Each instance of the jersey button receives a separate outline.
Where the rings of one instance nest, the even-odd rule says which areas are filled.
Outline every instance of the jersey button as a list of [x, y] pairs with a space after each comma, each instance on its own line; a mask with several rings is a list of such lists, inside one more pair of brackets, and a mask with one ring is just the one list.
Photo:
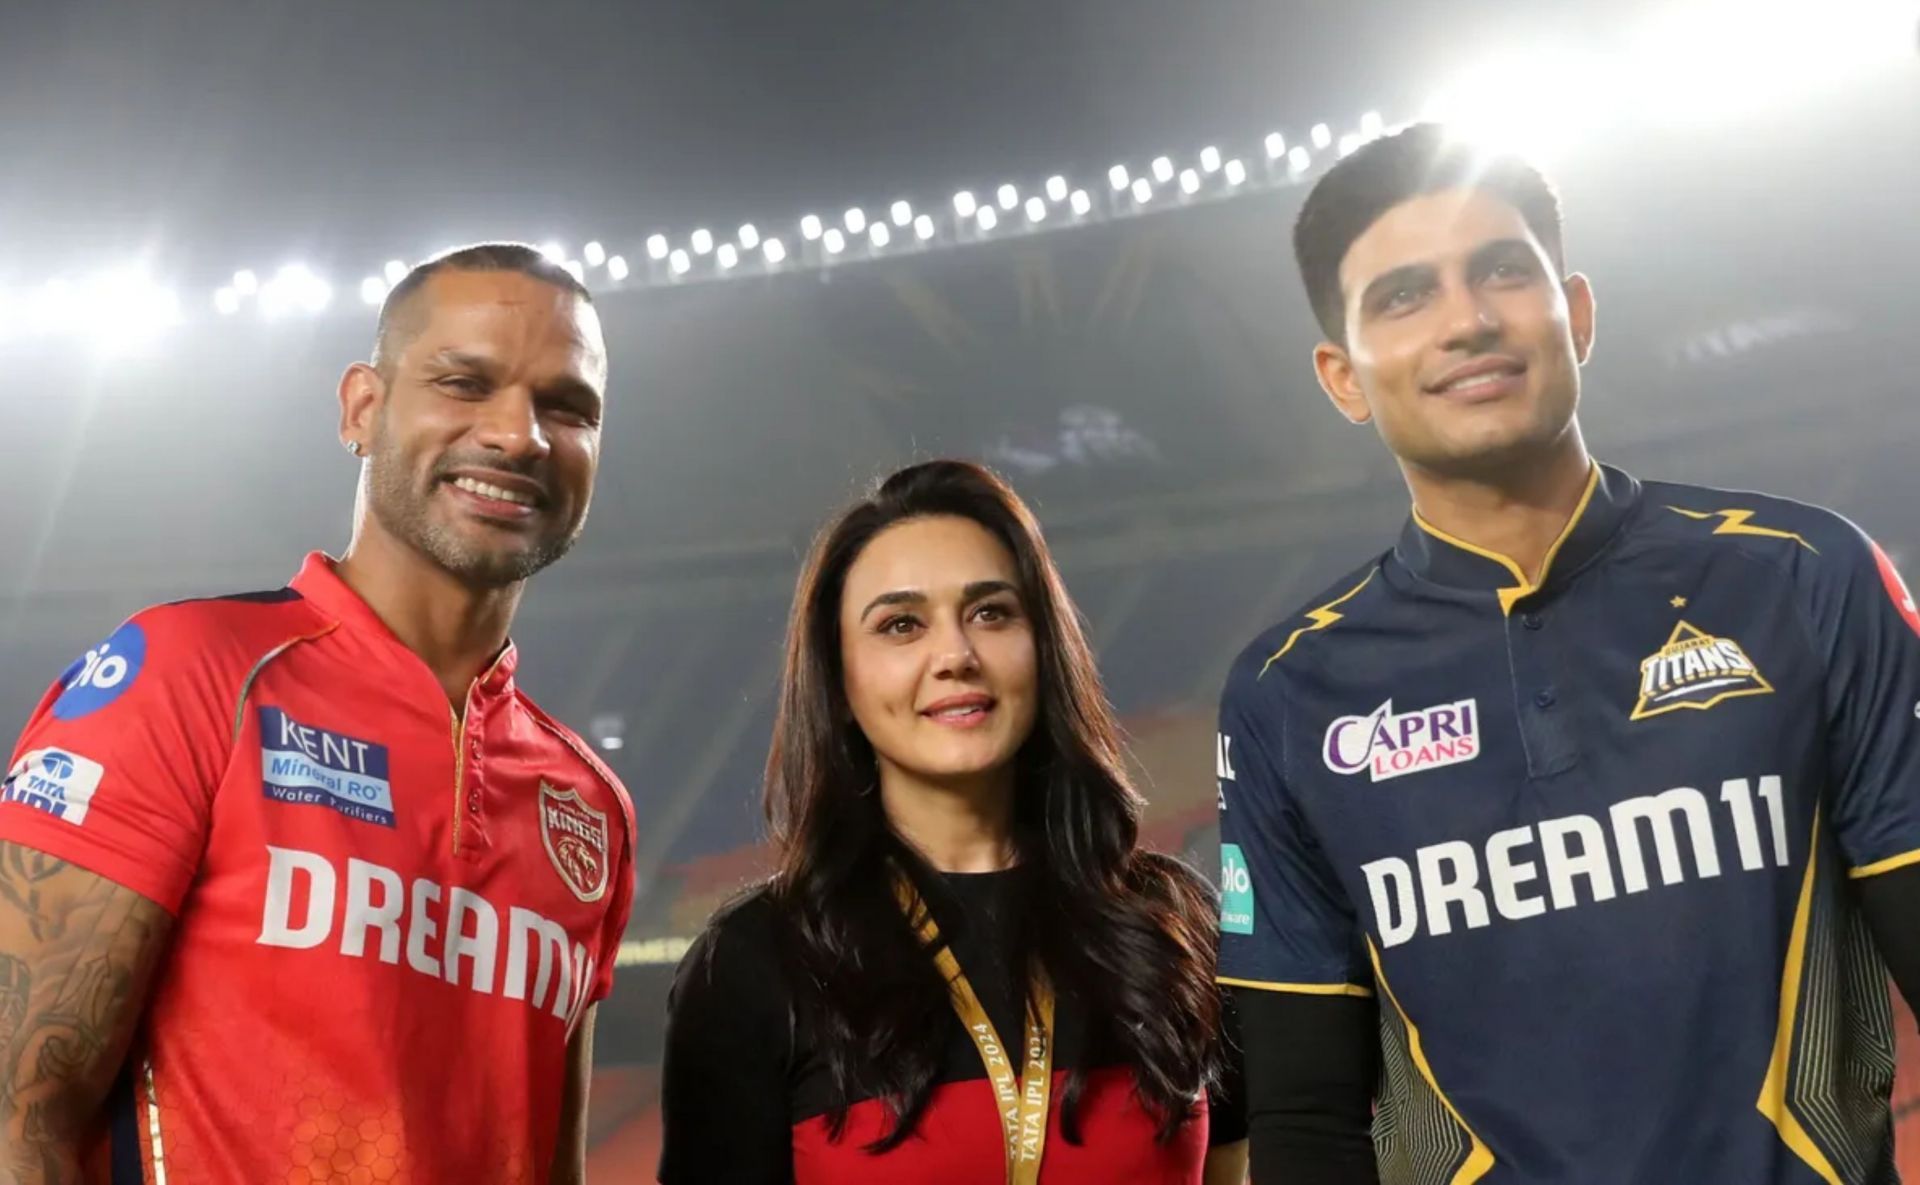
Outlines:
[[471, 813], [479, 814], [481, 807], [481, 799], [478, 792], [474, 792], [469, 794], [468, 805]]
[[1522, 624], [1528, 630], [1536, 631], [1541, 629], [1544, 623], [1539, 614], [1530, 612], [1523, 615]]
[[1549, 709], [1556, 703], [1556, 697], [1554, 691], [1550, 688], [1544, 688], [1539, 690], [1534, 694], [1533, 701], [1540, 709]]

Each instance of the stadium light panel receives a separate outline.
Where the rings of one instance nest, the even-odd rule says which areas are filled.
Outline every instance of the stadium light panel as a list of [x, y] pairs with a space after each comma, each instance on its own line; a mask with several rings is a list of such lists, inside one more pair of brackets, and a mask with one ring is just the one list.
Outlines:
[[1197, 193], [1201, 185], [1201, 179], [1199, 173], [1191, 167], [1182, 171], [1179, 176], [1179, 182], [1182, 192], [1190, 196]]
[[978, 225], [982, 231], [991, 231], [995, 229], [998, 223], [998, 216], [994, 206], [983, 206], [978, 209], [977, 218]]
[[749, 223], [743, 225], [738, 229], [737, 238], [741, 249], [752, 251], [760, 245], [761, 237], [755, 225]]
[[951, 201], [957, 217], [965, 218], [972, 217], [978, 208], [976, 199], [972, 192], [964, 190], [956, 193]]
[[817, 241], [823, 236], [823, 222], [816, 214], [807, 214], [800, 220], [800, 227], [803, 238], [807, 241]]
[[868, 218], [860, 207], [848, 208], [844, 215], [843, 220], [847, 233], [856, 235], [862, 233], [868, 225]]
[[1323, 150], [1329, 147], [1333, 142], [1333, 135], [1329, 126], [1323, 122], [1313, 126], [1310, 132], [1310, 140], [1316, 149]]
[[787, 251], [782, 241], [777, 238], [765, 240], [761, 248], [764, 257], [768, 264], [777, 265], [783, 262], [787, 257]]
[[1216, 146], [1210, 145], [1202, 149], [1199, 158], [1201, 171], [1209, 175], [1219, 171], [1223, 163], [1220, 151]]
[[1230, 187], [1236, 187], [1244, 183], [1247, 178], [1247, 171], [1244, 162], [1237, 157], [1226, 162], [1223, 168], [1223, 175], [1226, 182]]
[[876, 221], [868, 228], [868, 236], [874, 248], [885, 248], [891, 243], [891, 231], [887, 223], [882, 221]]
[[716, 254], [717, 262], [722, 270], [730, 270], [738, 263], [738, 251], [733, 243], [724, 243], [719, 245]]
[[904, 200], [897, 200], [891, 204], [890, 215], [895, 226], [904, 228], [910, 225], [913, 219], [913, 214], [911, 204]]
[[913, 222], [913, 227], [916, 237], [921, 241], [928, 241], [934, 236], [935, 228], [933, 220], [928, 215], [922, 214], [916, 217]]
[[704, 227], [694, 230], [690, 237], [690, 245], [694, 254], [703, 256], [710, 253], [714, 246], [714, 239], [710, 230]]
[[1117, 192], [1126, 190], [1130, 184], [1129, 172], [1124, 164], [1116, 164], [1108, 170], [1108, 178], [1111, 188]]
[[583, 248], [583, 258], [586, 265], [592, 267], [601, 267], [605, 262], [607, 255], [603, 244], [596, 240], [587, 243]]
[[667, 259], [669, 252], [669, 243], [665, 235], [657, 234], [650, 235], [646, 243], [646, 248], [650, 258], [656, 261]]
[[606, 262], [606, 266], [609, 277], [616, 282], [623, 281], [630, 275], [630, 267], [624, 256], [616, 254], [609, 257]]
[[1283, 136], [1277, 132], [1271, 132], [1264, 138], [1264, 149], [1269, 160], [1276, 160], [1285, 155], [1286, 147]]
[[1002, 210], [1011, 211], [1019, 204], [1018, 192], [1015, 186], [1009, 183], [1000, 185], [997, 191], [997, 200]]
[[691, 270], [691, 258], [685, 249], [674, 249], [669, 256], [670, 269], [675, 276], [684, 276]]
[[1174, 165], [1169, 157], [1162, 156], [1155, 159], [1152, 163], [1152, 174], [1156, 182], [1160, 184], [1165, 184], [1173, 180], [1175, 173]]
[[1146, 178], [1138, 178], [1133, 181], [1131, 188], [1131, 195], [1137, 203], [1143, 205], [1151, 201], [1153, 194], [1153, 187]]
[[1036, 196], [1028, 199], [1025, 205], [1025, 211], [1028, 221], [1036, 224], [1044, 220], [1047, 210], [1046, 202]]
[[1091, 212], [1091, 200], [1089, 194], [1084, 190], [1076, 189], [1070, 196], [1070, 207], [1075, 216], [1083, 217]]
[[1057, 203], [1067, 200], [1069, 192], [1069, 185], [1063, 175], [1054, 175], [1048, 179], [1045, 185], [1045, 189], [1048, 199]]
[[363, 302], [370, 306], [378, 306], [384, 301], [387, 290], [386, 286], [380, 277], [374, 276], [368, 276], [363, 279], [360, 286], [360, 296]]
[[827, 228], [823, 235], [823, 244], [826, 251], [829, 255], [838, 255], [845, 249], [845, 240], [839, 228]]
[[383, 273], [386, 283], [390, 286], [399, 284], [405, 277], [409, 270], [405, 262], [399, 259], [393, 259], [386, 262], [384, 266]]

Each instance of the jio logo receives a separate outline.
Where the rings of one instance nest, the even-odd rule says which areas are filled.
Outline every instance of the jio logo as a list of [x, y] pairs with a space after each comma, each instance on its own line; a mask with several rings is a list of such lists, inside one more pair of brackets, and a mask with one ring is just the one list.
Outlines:
[[147, 642], [143, 629], [135, 622], [127, 622], [102, 644], [86, 652], [62, 677], [63, 690], [52, 709], [54, 717], [64, 720], [78, 719], [107, 706], [127, 690], [137, 678], [145, 659]]

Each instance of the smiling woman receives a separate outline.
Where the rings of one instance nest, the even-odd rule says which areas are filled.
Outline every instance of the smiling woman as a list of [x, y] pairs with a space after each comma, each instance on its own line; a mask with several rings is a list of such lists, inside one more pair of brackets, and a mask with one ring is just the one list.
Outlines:
[[765, 793], [781, 871], [717, 917], [683, 962], [672, 994], [663, 1100], [663, 1182], [1036, 1182], [1044, 1160], [1048, 1184], [1189, 1185], [1244, 1177], [1243, 1122], [1223, 1089], [1222, 1005], [1213, 978], [1216, 915], [1210, 890], [1186, 865], [1138, 847], [1139, 797], [1127, 780], [1116, 727], [1076, 613], [1030, 512], [998, 477], [974, 464], [941, 460], [899, 471], [822, 532], [798, 585]]

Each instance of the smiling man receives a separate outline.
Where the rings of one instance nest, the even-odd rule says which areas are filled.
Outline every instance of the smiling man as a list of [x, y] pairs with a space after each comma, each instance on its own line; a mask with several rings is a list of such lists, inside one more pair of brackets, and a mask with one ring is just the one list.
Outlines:
[[588, 512], [599, 454], [608, 361], [590, 295], [570, 275], [526, 246], [495, 244], [462, 249], [417, 267], [386, 300], [372, 362], [350, 366], [339, 387], [342, 443], [363, 462], [351, 544], [338, 562], [315, 552], [286, 589], [163, 605], [137, 614], [60, 676], [30, 721], [0, 792], [0, 1181], [225, 1182], [372, 1180], [578, 1182], [584, 1175], [586, 1090], [596, 1001], [605, 996], [632, 892], [633, 813], [623, 787], [575, 735], [543, 714], [516, 688], [508, 628], [527, 579], [569, 550]]
[[1302, 1185], [1390, 1181], [1831, 1185], [1892, 1182], [1889, 971], [1910, 1003], [1920, 985], [1920, 619], [1886, 555], [1839, 515], [1778, 498], [1642, 480], [1591, 460], [1578, 427], [1579, 370], [1594, 345], [1595, 295], [1564, 263], [1558, 199], [1538, 173], [1518, 160], [1480, 157], [1429, 125], [1366, 145], [1329, 171], [1309, 196], [1295, 228], [1296, 255], [1325, 340], [1314, 353], [1320, 385], [1347, 420], [1375, 427], [1402, 470], [1414, 507], [1397, 543], [1248, 646], [1228, 677], [1218, 747], [1224, 878], [1220, 976], [1233, 989], [1245, 1036], [1254, 1180]]

